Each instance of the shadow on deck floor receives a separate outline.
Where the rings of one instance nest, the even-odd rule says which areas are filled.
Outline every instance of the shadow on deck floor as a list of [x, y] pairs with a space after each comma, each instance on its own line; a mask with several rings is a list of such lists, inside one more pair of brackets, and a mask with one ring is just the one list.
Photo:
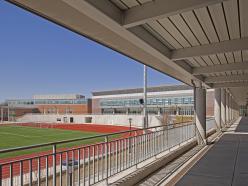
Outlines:
[[224, 134], [216, 144], [193, 166], [182, 178], [176, 185], [179, 186], [219, 186], [221, 185], [226, 186], [230, 185], [235, 186], [248, 186], [248, 117], [243, 117], [240, 121], [235, 131], [236, 132]]

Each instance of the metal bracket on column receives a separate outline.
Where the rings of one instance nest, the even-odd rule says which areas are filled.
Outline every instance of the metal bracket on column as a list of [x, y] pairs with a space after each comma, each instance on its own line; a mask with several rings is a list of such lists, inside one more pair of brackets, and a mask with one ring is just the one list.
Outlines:
[[193, 80], [192, 78], [191, 82], [194, 88], [198, 88], [202, 87], [202, 82], [198, 80]]

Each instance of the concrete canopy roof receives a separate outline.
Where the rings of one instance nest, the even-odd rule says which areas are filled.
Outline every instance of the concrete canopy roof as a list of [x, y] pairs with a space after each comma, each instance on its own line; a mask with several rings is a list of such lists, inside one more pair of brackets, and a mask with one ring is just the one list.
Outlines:
[[[178, 0], [82, 0], [44, 0], [40, 1], [18, 0], [7, 0], [17, 5], [71, 30], [87, 37], [128, 56], [161, 72], [169, 75], [187, 84], [192, 85], [192, 81], [198, 82], [208, 88], [222, 87], [228, 88], [238, 103], [244, 104], [248, 90], [248, 23], [246, 19], [248, 16], [248, 0], [190, 0], [186, 1]], [[239, 94], [236, 87], [242, 87], [244, 95]]]

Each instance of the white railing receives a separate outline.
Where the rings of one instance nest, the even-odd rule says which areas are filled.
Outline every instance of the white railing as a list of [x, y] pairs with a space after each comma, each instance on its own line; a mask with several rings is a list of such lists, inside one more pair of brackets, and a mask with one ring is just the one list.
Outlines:
[[[0, 157], [3, 155], [10, 155], [14, 153], [32, 151], [36, 149], [43, 148], [43, 152], [29, 155], [25, 158], [20, 159], [16, 158], [0, 163], [0, 186], [25, 185], [27, 184], [32, 185], [90, 185], [102, 182], [108, 183], [108, 179], [121, 172], [130, 168], [135, 167], [146, 160], [166, 151], [171, 149], [176, 146], [191, 140], [196, 137], [195, 124], [191, 122], [189, 123], [182, 123], [171, 125], [152, 127], [145, 129], [140, 129], [90, 137], [56, 142], [57, 143], [49, 143], [11, 149], [0, 150]], [[72, 148], [64, 148], [72, 143], [78, 143]], [[88, 145], [78, 145], [79, 142]], [[92, 144], [92, 140], [98, 143]]]

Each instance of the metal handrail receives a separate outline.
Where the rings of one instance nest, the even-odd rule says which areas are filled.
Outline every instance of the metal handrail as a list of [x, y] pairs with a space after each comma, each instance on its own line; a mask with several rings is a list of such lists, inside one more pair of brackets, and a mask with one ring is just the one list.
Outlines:
[[[59, 144], [68, 143], [76, 141], [88, 140], [100, 137], [99, 138], [104, 136], [108, 138], [110, 135], [114, 135], [124, 133], [136, 132], [142, 130], [147, 130], [153, 128], [163, 128], [167, 127], [166, 130], [170, 130], [182, 127], [182, 123], [184, 127], [185, 126], [191, 125], [194, 123], [192, 122], [181, 122], [181, 123], [169, 124], [171, 125], [157, 126], [151, 127], [144, 129], [137, 129], [121, 131], [122, 132], [111, 133], [103, 135], [97, 135], [89, 137], [80, 138], [76, 138], [71, 140], [66, 140], [55, 142], [41, 144], [28, 146], [18, 147], [20, 148], [2, 149], [4, 150], [0, 151], [0, 154], [14, 152], [24, 150], [26, 150], [36, 148], [50, 146], [56, 146]], [[0, 163], [0, 167], [1, 165], [3, 166], [8, 164], [15, 163], [22, 161], [24, 161], [37, 158], [37, 156], [32, 156], [34, 157], [23, 158], [10, 161], [2, 163]], [[43, 155], [39, 155], [40, 158], [43, 157], [54, 155], [54, 153], [55, 152], [49, 152]], [[85, 144], [86, 145], [82, 147], [84, 148], [88, 148], [95, 144]], [[60, 151], [56, 151], [55, 153], [63, 153], [69, 151], [67, 150], [64, 150]], [[114, 142], [119, 140], [121, 139], [114, 139], [110, 141], [108, 142]], [[96, 143], [97, 145], [101, 144], [105, 144], [107, 142], [98, 142], [100, 143]], [[70, 150], [74, 150], [78, 149], [78, 147], [74, 148], [75, 147], [71, 147]], [[141, 135], [136, 135], [136, 137], [138, 136], [145, 135], [143, 134], [139, 134]], [[173, 126], [173, 128], [169, 128], [168, 126]], [[176, 126], [174, 125], [179, 125], [180, 124], [180, 126]]]
[[[57, 181], [62, 185], [65, 183], [78, 183], [80, 186], [80, 182], [87, 185], [95, 184], [103, 181], [108, 183], [108, 179], [113, 176], [132, 167], [137, 168], [138, 164], [142, 163], [151, 158], [155, 157], [159, 154], [168, 150], [170, 151], [176, 147], [195, 139], [195, 126], [194, 122], [184, 122], [180, 123], [158, 126], [149, 127], [145, 129], [136, 129], [107, 134], [61, 141], [35, 145], [23, 147], [1, 150], [1, 153], [5, 153], [47, 146], [51, 145], [53, 150], [47, 151], [41, 154], [35, 154], [30, 156], [11, 159], [8, 159], [0, 164], [0, 186], [35, 184], [40, 185], [42, 183], [51, 184], [55, 186]], [[102, 138], [105, 137], [104, 141], [88, 144], [76, 146], [59, 150], [56, 150], [58, 144], [68, 143], [83, 140], [88, 140], [96, 138]], [[116, 134], [130, 133], [130, 135], [111, 139], [108, 138]]]
[[159, 126], [155, 126], [142, 129], [138, 129], [126, 130], [119, 132], [110, 133], [106, 134], [90, 136], [91, 137], [76, 138], [69, 140], [63, 140], [54, 142], [38, 144], [37, 145], [33, 145], [20, 147], [15, 148], [5, 149], [0, 150], [0, 154], [4, 153], [8, 153], [10, 152], [26, 150], [30, 149], [43, 147], [48, 146], [57, 145], [67, 143], [76, 142], [74, 141], [90, 140], [96, 138], [100, 138], [107, 137], [115, 135], [122, 134], [130, 132], [134, 132], [147, 130], [156, 128], [167, 127], [174, 126], [175, 129], [175, 125], [184, 124], [189, 124], [194, 122], [182, 122], [180, 123], [171, 124]]

